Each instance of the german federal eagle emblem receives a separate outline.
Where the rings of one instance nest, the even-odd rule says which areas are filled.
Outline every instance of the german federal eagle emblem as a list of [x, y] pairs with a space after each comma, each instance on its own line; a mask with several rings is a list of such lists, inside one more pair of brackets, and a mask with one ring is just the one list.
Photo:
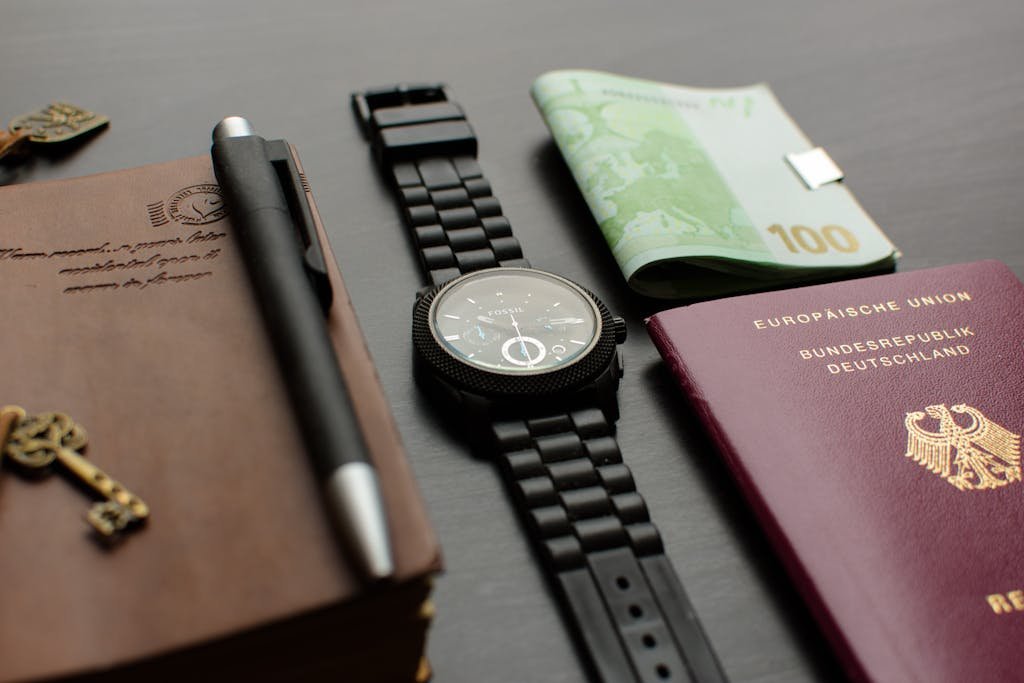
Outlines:
[[[913, 411], [906, 414], [905, 423], [908, 434], [906, 457], [911, 458], [929, 471], [940, 476], [959, 490], [992, 489], [998, 488], [1022, 479], [1020, 463], [1020, 436], [990, 420], [978, 410], [964, 404], [957, 404], [950, 407], [940, 404], [927, 406], [924, 411]], [[927, 416], [938, 422], [938, 431], [929, 431], [920, 425]]]

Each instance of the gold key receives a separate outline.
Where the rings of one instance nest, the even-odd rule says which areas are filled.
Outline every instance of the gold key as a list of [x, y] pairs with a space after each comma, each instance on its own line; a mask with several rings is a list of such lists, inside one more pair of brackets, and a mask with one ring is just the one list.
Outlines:
[[12, 432], [19, 422], [25, 415], [25, 410], [18, 406], [8, 405], [0, 408], [0, 468], [3, 464], [4, 446], [7, 442]]
[[78, 480], [108, 500], [94, 504], [85, 518], [101, 536], [108, 538], [146, 519], [149, 514], [148, 505], [77, 452], [87, 444], [87, 433], [66, 414], [51, 412], [21, 418], [13, 428], [3, 448], [3, 454], [26, 471], [45, 473], [56, 460]]
[[62, 143], [109, 124], [109, 118], [66, 102], [55, 102], [44, 108], [15, 118], [10, 123], [7, 131], [0, 130], [0, 158], [10, 155], [12, 158], [22, 156], [29, 152], [30, 144], [41, 144]]

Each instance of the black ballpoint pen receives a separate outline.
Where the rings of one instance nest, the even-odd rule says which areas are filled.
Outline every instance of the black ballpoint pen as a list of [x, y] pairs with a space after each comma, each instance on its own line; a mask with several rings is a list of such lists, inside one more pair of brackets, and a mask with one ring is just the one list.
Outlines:
[[390, 577], [394, 570], [384, 510], [375, 471], [369, 461], [366, 446], [328, 333], [321, 305], [309, 277], [295, 222], [277, 172], [268, 155], [268, 145], [284, 143], [264, 141], [245, 118], [234, 116], [221, 120], [213, 130], [212, 158], [215, 174], [223, 190], [247, 268], [293, 404], [306, 447], [323, 484], [332, 520], [365, 577], [374, 580]]

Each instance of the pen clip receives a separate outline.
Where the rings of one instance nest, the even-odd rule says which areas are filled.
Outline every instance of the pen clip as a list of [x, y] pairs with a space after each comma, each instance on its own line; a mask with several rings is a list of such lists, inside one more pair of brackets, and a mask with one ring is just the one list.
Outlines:
[[266, 141], [267, 156], [274, 168], [287, 201], [303, 247], [303, 266], [323, 311], [327, 313], [331, 307], [333, 295], [322, 247], [307, 197], [308, 184], [303, 174], [299, 172], [292, 155], [290, 146], [283, 140]]

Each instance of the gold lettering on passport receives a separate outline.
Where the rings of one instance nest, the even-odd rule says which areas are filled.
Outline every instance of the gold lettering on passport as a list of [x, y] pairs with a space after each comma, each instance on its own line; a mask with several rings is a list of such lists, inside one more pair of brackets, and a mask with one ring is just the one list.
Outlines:
[[[948, 408], [943, 404], [927, 406], [923, 411], [914, 411], [906, 413], [905, 424], [908, 435], [906, 457], [912, 459], [932, 473], [937, 474], [959, 490], [995, 489], [1021, 479], [1020, 454], [1020, 436], [990, 420], [980, 411], [964, 404], [956, 404]], [[938, 431], [929, 431], [920, 425], [927, 416], [938, 422]], [[954, 414], [968, 417], [970, 423], [962, 426]]]
[[812, 324], [816, 323], [861, 318], [875, 315], [899, 312], [909, 309], [919, 309], [939, 305], [956, 304], [975, 300], [969, 291], [960, 290], [937, 294], [909, 297], [902, 304], [895, 300], [878, 301], [853, 305], [840, 305], [785, 315], [773, 315], [751, 321], [755, 330], [764, 330]]
[[994, 613], [999, 615], [1008, 614], [1015, 612], [1024, 612], [1024, 589], [1018, 589], [1003, 593], [998, 593], [987, 595], [986, 600], [988, 604]]
[[873, 339], [863, 339], [824, 346], [807, 348], [799, 350], [798, 355], [804, 360], [820, 359], [855, 354], [862, 354], [884, 350], [889, 350], [918, 345], [931, 345], [964, 339], [975, 336], [975, 332], [969, 324], [958, 327], [938, 330], [918, 331], [911, 333]]
[[966, 342], [976, 337], [977, 333], [971, 324], [939, 329], [910, 329], [901, 334], [867, 339], [863, 338], [850, 338], [822, 346], [801, 348], [796, 354], [801, 361], [832, 360], [822, 366], [829, 375], [884, 369], [897, 369], [902, 366], [923, 365], [938, 360], [968, 356], [972, 351]]

